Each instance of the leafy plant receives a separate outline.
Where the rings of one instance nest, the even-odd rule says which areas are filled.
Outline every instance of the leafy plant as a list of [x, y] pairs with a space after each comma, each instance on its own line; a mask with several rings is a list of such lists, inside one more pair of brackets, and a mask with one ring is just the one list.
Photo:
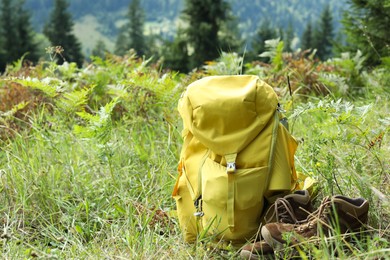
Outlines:
[[242, 74], [243, 68], [243, 57], [241, 57], [236, 53], [230, 53], [222, 52], [220, 57], [215, 61], [211, 62], [208, 62], [208, 64], [204, 66], [204, 70], [205, 69], [207, 74], [214, 75], [237, 75]]
[[59, 80], [55, 78], [46, 78], [42, 80], [41, 80], [37, 78], [33, 78], [27, 77], [29, 78], [21, 79], [12, 79], [12, 81], [20, 84], [26, 87], [29, 87], [40, 91], [46, 95], [51, 98], [53, 98], [58, 95], [58, 91], [60, 90], [59, 86], [60, 87], [62, 82]]
[[282, 57], [284, 45], [283, 41], [280, 41], [280, 39], [274, 39], [270, 40], [266, 40], [265, 43], [265, 47], [267, 51], [264, 52], [259, 55], [259, 57], [267, 57], [271, 60], [271, 64], [273, 68], [273, 73], [276, 73], [282, 69], [283, 65], [283, 59]]
[[85, 112], [76, 112], [76, 114], [82, 118], [86, 122], [86, 126], [76, 125], [74, 127], [74, 133], [84, 138], [95, 138], [98, 142], [102, 144], [106, 144], [111, 138], [112, 124], [111, 115], [114, 108], [118, 102], [118, 99], [114, 99], [109, 103], [99, 109], [99, 110], [95, 115]]

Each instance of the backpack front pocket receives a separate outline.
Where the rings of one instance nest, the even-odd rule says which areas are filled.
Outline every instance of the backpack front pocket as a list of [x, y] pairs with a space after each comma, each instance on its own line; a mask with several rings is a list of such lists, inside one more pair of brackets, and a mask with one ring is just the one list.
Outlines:
[[202, 196], [202, 209], [204, 213], [202, 222], [205, 227], [213, 223], [214, 228], [210, 229], [214, 232], [218, 232], [223, 233], [224, 237], [234, 240], [234, 238], [247, 238], [256, 232], [260, 223], [260, 217], [262, 212], [264, 199], [263, 195], [267, 185], [268, 167], [263, 167], [243, 169], [238, 169], [233, 173], [228, 173], [225, 167], [208, 158], [203, 165], [201, 172]]

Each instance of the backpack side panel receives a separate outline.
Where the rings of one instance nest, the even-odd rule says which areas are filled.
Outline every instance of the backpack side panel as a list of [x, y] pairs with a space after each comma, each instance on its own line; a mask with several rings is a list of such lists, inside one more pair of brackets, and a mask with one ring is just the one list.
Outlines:
[[187, 181], [186, 176], [182, 174], [178, 179], [177, 186], [177, 192], [173, 196], [176, 202], [178, 221], [179, 219], [180, 228], [182, 232], [183, 237], [185, 241], [190, 243], [195, 242], [198, 234], [197, 222], [194, 215], [195, 209], [191, 195], [189, 190], [187, 186]]
[[278, 129], [278, 138], [276, 139], [275, 156], [272, 171], [270, 175], [269, 185], [267, 190], [266, 197], [271, 196], [276, 193], [281, 193], [294, 190], [297, 182], [297, 177], [295, 169], [294, 159], [294, 155], [298, 146], [298, 144], [295, 139], [282, 124], [279, 124]]

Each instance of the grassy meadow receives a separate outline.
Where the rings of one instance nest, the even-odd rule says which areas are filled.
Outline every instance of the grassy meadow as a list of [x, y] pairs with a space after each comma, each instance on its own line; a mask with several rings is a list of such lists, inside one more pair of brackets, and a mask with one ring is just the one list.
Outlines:
[[[60, 66], [51, 61], [42, 62], [34, 67], [25, 67], [21, 60], [9, 66], [0, 79], [0, 230], [0, 254], [2, 259], [232, 259], [239, 257], [236, 249], [219, 250], [199, 243], [188, 245], [183, 242], [174, 212], [175, 204], [171, 197], [181, 145], [181, 122], [176, 107], [179, 97], [189, 83], [208, 75], [237, 74], [242, 72], [257, 75], [273, 86], [288, 117], [291, 131], [300, 143], [296, 156], [297, 170], [317, 179], [315, 203], [319, 203], [324, 195], [341, 194], [352, 197], [362, 196], [370, 201], [369, 222], [365, 233], [352, 241], [337, 233], [328, 238], [322, 237], [314, 243], [303, 243], [298, 250], [302, 259], [346, 258], [357, 259], [384, 259], [390, 255], [390, 147], [389, 143], [390, 115], [389, 101], [390, 87], [389, 65], [369, 70], [363, 68], [361, 54], [346, 54], [325, 62], [316, 61], [310, 53], [283, 54], [277, 49], [270, 56], [272, 62], [244, 64], [242, 58], [233, 53], [222, 53], [219, 59], [208, 64], [201, 70], [185, 74], [160, 70], [160, 65], [130, 54], [124, 57], [108, 55], [106, 59], [96, 58], [87, 66], [79, 70], [72, 62]], [[288, 247], [276, 256], [289, 259], [292, 249]]]

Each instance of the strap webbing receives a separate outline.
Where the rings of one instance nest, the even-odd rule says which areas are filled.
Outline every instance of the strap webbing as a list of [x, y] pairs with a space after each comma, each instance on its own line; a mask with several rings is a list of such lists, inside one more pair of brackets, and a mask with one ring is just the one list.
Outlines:
[[181, 159], [178, 166], [178, 178], [177, 176], [176, 182], [173, 189], [172, 196], [173, 197], [177, 196], [178, 190], [179, 181], [181, 176], [182, 176], [183, 168], [183, 162]]
[[209, 156], [210, 152], [210, 149], [208, 149], [202, 158], [199, 169], [198, 170], [198, 185], [197, 198], [201, 196], [202, 194], [202, 169], [204, 164]]
[[275, 155], [275, 149], [277, 138], [278, 129], [279, 125], [279, 114], [278, 110], [276, 110], [274, 116], [274, 122], [272, 134], [271, 146], [270, 150], [268, 166], [268, 170], [266, 180], [266, 191], [267, 191], [269, 186], [269, 182], [271, 178], [271, 176], [270, 176], [273, 170], [274, 161]]
[[228, 177], [228, 184], [227, 205], [227, 215], [228, 225], [231, 231], [235, 230], [234, 229], [234, 209], [235, 199], [234, 201], [235, 195], [235, 178], [234, 173], [235, 175], [236, 165], [235, 166], [236, 161], [237, 153], [233, 153], [235, 154], [229, 154], [225, 155], [225, 157], [227, 165], [226, 169]]
[[227, 173], [228, 177], [228, 190], [227, 209], [227, 214], [228, 226], [231, 231], [235, 230], [234, 229], [234, 207], [235, 199], [234, 201], [235, 195], [235, 178], [234, 173], [228, 173], [230, 172]]

